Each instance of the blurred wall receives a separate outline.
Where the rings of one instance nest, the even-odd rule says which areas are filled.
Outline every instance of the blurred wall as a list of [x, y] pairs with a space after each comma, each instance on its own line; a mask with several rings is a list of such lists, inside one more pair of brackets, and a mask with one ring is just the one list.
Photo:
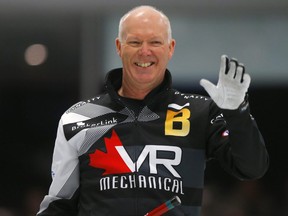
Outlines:
[[[149, 1], [133, 1], [129, 0], [107, 1], [72, 0], [52, 1], [34, 1], [30, 0], [6, 1], [0, 0], [0, 104], [1, 122], [0, 126], [1, 136], [0, 165], [1, 172], [0, 185], [0, 207], [11, 209], [22, 216], [34, 214], [40, 201], [47, 192], [50, 182], [50, 168], [58, 121], [63, 112], [79, 100], [91, 97], [101, 90], [103, 78], [108, 70], [121, 66], [118, 56], [116, 55], [114, 42], [117, 32], [119, 18], [132, 7], [143, 3], [153, 5], [164, 11], [170, 17], [173, 35], [177, 42], [175, 54], [169, 66], [174, 78], [174, 86], [184, 91], [206, 94], [198, 83], [200, 78], [208, 78], [216, 83], [219, 67], [221, 54], [226, 54], [244, 63], [252, 77], [252, 83], [250, 89], [250, 98], [251, 110], [262, 132], [271, 157], [271, 165], [267, 174], [259, 181], [270, 198], [269, 205], [281, 212], [286, 211], [288, 182], [286, 168], [288, 161], [286, 155], [287, 149], [287, 122], [285, 100], [288, 94], [288, 2], [279, 0], [230, 1], [226, 0], [206, 1], [167, 0]], [[206, 173], [207, 185], [213, 184], [223, 188], [240, 183], [232, 177], [228, 176], [216, 163], [208, 163]], [[30, 54], [38, 64], [31, 66], [25, 57], [30, 47], [39, 43], [44, 50], [32, 49]], [[43, 61], [38, 60], [44, 55]]]
[[[203, 76], [216, 81], [221, 54], [225, 54], [230, 57], [234, 57], [245, 64], [247, 71], [253, 77], [253, 86], [267, 86], [284, 85], [288, 83], [287, 63], [288, 49], [288, 14], [284, 14], [275, 12], [267, 13], [257, 13], [253, 14], [253, 11], [239, 10], [235, 9], [233, 13], [227, 13], [224, 9], [224, 14], [220, 12], [215, 11], [200, 13], [195, 13], [187, 11], [172, 11], [168, 13], [171, 23], [173, 36], [176, 40], [176, 48], [175, 53], [169, 67], [174, 75], [174, 80], [176, 85], [184, 85], [190, 87], [198, 86], [199, 81]], [[114, 41], [117, 36], [118, 24], [118, 18], [121, 14], [108, 16], [105, 27], [105, 48], [105, 71], [117, 66], [121, 66], [120, 58], [116, 55]]]

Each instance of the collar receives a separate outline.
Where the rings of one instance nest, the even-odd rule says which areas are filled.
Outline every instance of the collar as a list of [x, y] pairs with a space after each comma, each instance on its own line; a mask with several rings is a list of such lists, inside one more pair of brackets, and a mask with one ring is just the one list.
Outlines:
[[[108, 72], [105, 79], [105, 87], [107, 91], [111, 96], [111, 97], [115, 99], [119, 99], [120, 97], [117, 92], [120, 87], [121, 87], [122, 81], [122, 68], [117, 68]], [[163, 82], [151, 91], [144, 99], [145, 102], [156, 96], [160, 93], [167, 90], [171, 89], [172, 83], [172, 77], [170, 71], [167, 69], [166, 69], [164, 78]]]

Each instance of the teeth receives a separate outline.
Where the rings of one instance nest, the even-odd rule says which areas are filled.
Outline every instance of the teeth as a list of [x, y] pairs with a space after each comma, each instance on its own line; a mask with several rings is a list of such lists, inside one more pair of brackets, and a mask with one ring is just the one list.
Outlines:
[[153, 64], [150, 62], [148, 63], [136, 63], [137, 66], [144, 67], [144, 68], [147, 67], [151, 66]]

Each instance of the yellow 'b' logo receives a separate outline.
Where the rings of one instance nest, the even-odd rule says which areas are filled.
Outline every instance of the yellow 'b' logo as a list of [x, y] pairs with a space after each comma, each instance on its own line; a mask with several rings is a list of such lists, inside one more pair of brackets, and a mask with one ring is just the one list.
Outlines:
[[[189, 105], [189, 102], [182, 107], [178, 105], [174, 104], [171, 104], [167, 107], [171, 107], [181, 109], [178, 111], [167, 110], [166, 118], [165, 123], [165, 135], [178, 136], [186, 136], [189, 134], [190, 128], [190, 120], [189, 122], [190, 114], [190, 110], [186, 108], [182, 108]], [[177, 124], [177, 128], [176, 126]]]

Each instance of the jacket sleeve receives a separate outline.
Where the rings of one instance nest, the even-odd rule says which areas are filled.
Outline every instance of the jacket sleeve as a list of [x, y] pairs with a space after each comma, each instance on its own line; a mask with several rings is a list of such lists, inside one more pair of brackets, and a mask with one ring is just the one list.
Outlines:
[[[209, 136], [207, 152], [209, 158], [213, 158], [217, 159], [225, 170], [241, 180], [248, 180], [257, 179], [263, 176], [267, 171], [269, 164], [269, 157], [265, 145], [264, 140], [258, 127], [255, 120], [250, 113], [249, 103], [247, 102], [236, 110], [221, 110], [213, 103], [211, 122], [209, 128]], [[219, 115], [215, 117], [215, 113]]]
[[46, 195], [40, 205], [40, 209], [36, 216], [70, 216], [77, 215], [77, 203], [78, 196], [79, 178], [78, 155], [76, 150], [66, 139], [64, 135], [63, 126], [63, 122], [62, 118], [59, 122], [53, 155], [52, 166], [52, 182], [50, 186], [48, 195]]

